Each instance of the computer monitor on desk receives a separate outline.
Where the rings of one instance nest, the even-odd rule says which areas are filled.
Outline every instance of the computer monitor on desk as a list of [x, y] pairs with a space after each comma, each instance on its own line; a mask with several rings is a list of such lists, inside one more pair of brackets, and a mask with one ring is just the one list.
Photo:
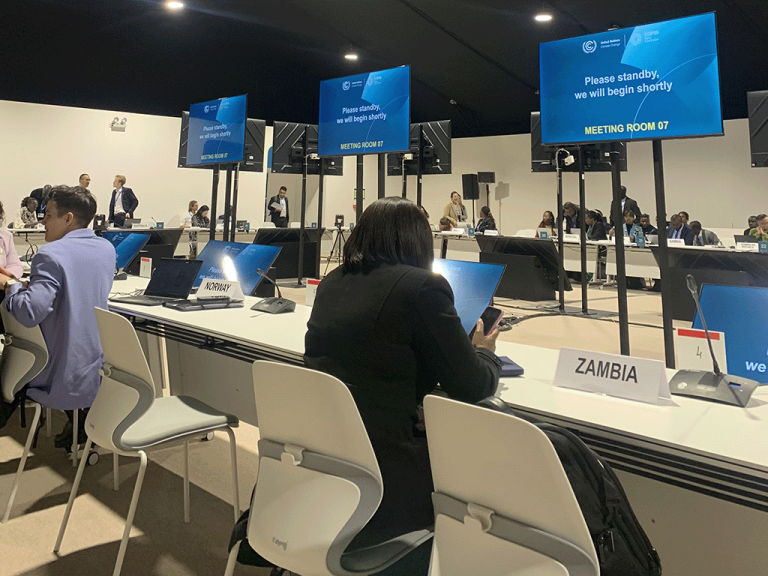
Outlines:
[[124, 270], [136, 257], [149, 239], [149, 235], [127, 232], [118, 232], [110, 231], [105, 233], [103, 237], [112, 243], [116, 251], [116, 266], [115, 279], [124, 279], [125, 275]]
[[123, 227], [129, 229], [131, 229], [132, 228], [134, 224], [140, 224], [142, 219], [126, 218]]
[[[558, 284], [560, 266], [556, 246], [551, 240], [516, 237], [499, 237], [476, 236], [480, 251], [480, 262], [488, 263], [505, 264], [506, 268], [497, 292], [499, 296], [531, 301], [554, 300]], [[572, 290], [569, 280], [563, 270], [565, 290]]]
[[281, 250], [279, 246], [260, 245], [212, 240], [208, 242], [196, 259], [204, 261], [192, 288], [198, 288], [204, 278], [222, 279], [239, 281], [244, 295], [253, 295], [267, 270], [271, 267]]

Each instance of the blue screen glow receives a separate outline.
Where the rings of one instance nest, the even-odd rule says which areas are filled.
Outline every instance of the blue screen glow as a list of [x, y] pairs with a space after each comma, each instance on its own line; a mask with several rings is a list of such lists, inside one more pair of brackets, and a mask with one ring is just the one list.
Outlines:
[[542, 143], [560, 144], [719, 135], [723, 133], [720, 94], [715, 14], [711, 13], [669, 21], [540, 44], [540, 94]]
[[410, 108], [410, 67], [402, 66], [397, 68], [323, 81], [320, 86], [320, 104], [318, 134], [319, 156], [362, 154], [405, 151], [409, 148]]
[[233, 242], [215, 241], [209, 241], [196, 259], [204, 261], [193, 286], [198, 288], [204, 278], [221, 279], [239, 281], [244, 295], [250, 295], [262, 277], [256, 270], [260, 268], [265, 274], [274, 262], [281, 248], [277, 246], [259, 245]]
[[433, 272], [440, 274], [447, 280], [451, 287], [454, 295], [454, 305], [463, 327], [468, 334], [474, 328], [478, 320], [492, 299], [505, 268], [505, 265], [438, 259], [434, 259], [432, 268]]
[[189, 123], [187, 157], [187, 166], [239, 162], [243, 160], [246, 117], [246, 94], [192, 105], [189, 112]]
[[106, 232], [103, 237], [111, 242], [116, 250], [116, 259], [117, 268], [121, 271], [130, 264], [130, 263], [149, 240], [150, 234], [144, 234], [121, 232]]

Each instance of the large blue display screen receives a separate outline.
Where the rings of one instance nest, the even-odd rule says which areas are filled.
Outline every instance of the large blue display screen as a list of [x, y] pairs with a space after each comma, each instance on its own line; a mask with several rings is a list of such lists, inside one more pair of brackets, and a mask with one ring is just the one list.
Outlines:
[[505, 268], [505, 265], [437, 259], [433, 263], [433, 272], [440, 274], [447, 280], [451, 287], [454, 295], [454, 305], [463, 327], [469, 333], [474, 328], [478, 320], [492, 299]]
[[247, 109], [246, 94], [192, 105], [189, 112], [189, 121], [187, 159], [187, 166], [239, 162], [244, 159], [244, 144]]
[[362, 154], [407, 151], [409, 147], [410, 103], [410, 66], [403, 66], [396, 68], [324, 81], [320, 84], [320, 104], [318, 134], [318, 148], [320, 156]]
[[150, 235], [146, 234], [119, 232], [106, 232], [103, 237], [111, 242], [116, 250], [116, 267], [121, 271], [130, 264], [149, 239]]
[[259, 245], [233, 242], [215, 241], [209, 241], [196, 259], [204, 261], [193, 286], [198, 288], [204, 278], [222, 279], [239, 281], [244, 294], [250, 295], [262, 277], [256, 270], [261, 270], [265, 273], [272, 266], [281, 248], [277, 246]]
[[[763, 384], [768, 383], [768, 333], [765, 328], [766, 314], [768, 310], [768, 288], [714, 285], [704, 284], [701, 289], [700, 304], [709, 330], [724, 332], [728, 370], [729, 374], [749, 378]], [[703, 325], [697, 312], [693, 326], [702, 330]]]
[[723, 134], [719, 81], [715, 15], [711, 13], [669, 21], [540, 44], [541, 141], [546, 144], [559, 144], [719, 135]]

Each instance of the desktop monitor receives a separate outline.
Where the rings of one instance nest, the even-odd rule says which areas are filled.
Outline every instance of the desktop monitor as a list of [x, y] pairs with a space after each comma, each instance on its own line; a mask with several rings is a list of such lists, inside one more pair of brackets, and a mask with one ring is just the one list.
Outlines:
[[193, 286], [198, 288], [204, 278], [222, 279], [239, 281], [244, 294], [252, 295], [263, 276], [256, 271], [261, 269], [264, 274], [271, 267], [280, 251], [280, 247], [274, 246], [218, 241], [213, 240], [207, 243], [196, 259], [204, 261]]
[[[244, 146], [244, 159], [239, 165], [240, 171], [263, 172], [264, 168], [264, 152], [266, 125], [265, 119], [246, 119]], [[189, 136], [189, 112], [183, 110], [181, 120], [180, 142], [177, 166], [181, 168], [213, 169], [215, 164], [195, 165], [187, 165], [187, 155]]]
[[228, 163], [238, 163], [243, 161], [246, 123], [247, 99], [246, 95], [226, 98], [190, 105], [189, 116], [187, 154], [186, 166]]
[[476, 326], [477, 321], [491, 301], [501, 279], [506, 266], [497, 264], [435, 259], [432, 268], [433, 272], [440, 274], [447, 280], [451, 287], [454, 295], [454, 305], [463, 327], [468, 334]]
[[723, 135], [715, 14], [709, 13], [662, 22], [545, 43], [539, 45], [540, 74], [541, 128], [543, 143], [554, 145]]
[[408, 151], [409, 147], [410, 109], [410, 66], [401, 66], [396, 68], [323, 81], [320, 85], [318, 152], [320, 156], [367, 154]]
[[[765, 329], [765, 314], [758, 311], [768, 311], [768, 288], [760, 287], [703, 284], [701, 288], [700, 303], [708, 329], [724, 333], [728, 370], [729, 374], [748, 378], [763, 384], [768, 384], [768, 333]], [[692, 328], [702, 329], [703, 325], [697, 311]]]

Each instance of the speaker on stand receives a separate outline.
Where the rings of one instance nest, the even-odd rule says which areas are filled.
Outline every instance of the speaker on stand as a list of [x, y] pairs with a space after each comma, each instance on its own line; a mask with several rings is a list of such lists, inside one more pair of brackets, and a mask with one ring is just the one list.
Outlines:
[[479, 199], [479, 195], [478, 174], [462, 174], [463, 200], [472, 200], [473, 213], [472, 222], [472, 226], [475, 227], [475, 200]]

